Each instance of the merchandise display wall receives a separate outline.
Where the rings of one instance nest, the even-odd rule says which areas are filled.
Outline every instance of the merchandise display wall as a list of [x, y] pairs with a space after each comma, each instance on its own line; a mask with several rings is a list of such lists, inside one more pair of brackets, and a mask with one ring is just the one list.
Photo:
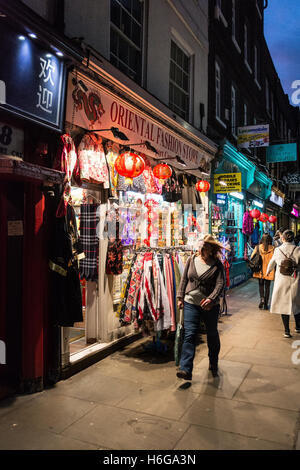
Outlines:
[[63, 362], [65, 366], [80, 359], [82, 352], [98, 344], [106, 345], [125, 336], [140, 332], [150, 335], [155, 335], [175, 331], [177, 319], [176, 293], [187, 257], [197, 247], [200, 235], [208, 233], [208, 198], [206, 193], [200, 193], [195, 190], [196, 177], [172, 168], [172, 176], [164, 181], [154, 177], [153, 168], [158, 162], [140, 153], [145, 162], [145, 171], [139, 176], [131, 179], [117, 174], [115, 163], [122, 150], [118, 144], [91, 133], [81, 138], [84, 130], [76, 128], [72, 138], [69, 133], [61, 137], [62, 142], [55, 164], [67, 174], [63, 196], [57, 211], [58, 217], [63, 215], [66, 207], [73, 209], [76, 222], [73, 244], [76, 248], [76, 259], [82, 299], [82, 318], [77, 318], [64, 325]]

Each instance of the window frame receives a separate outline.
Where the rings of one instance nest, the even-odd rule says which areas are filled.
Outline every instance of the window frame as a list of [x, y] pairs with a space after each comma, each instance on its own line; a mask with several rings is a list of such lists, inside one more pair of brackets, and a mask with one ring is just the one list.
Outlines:
[[231, 88], [231, 133], [236, 139], [237, 137], [237, 125], [236, 127], [237, 121], [237, 90], [236, 86], [232, 83]]
[[244, 126], [248, 126], [248, 107], [247, 103], [244, 103], [243, 110], [243, 120]]
[[[193, 63], [193, 57], [172, 35], [170, 46], [170, 58], [169, 81], [169, 108], [175, 113], [187, 122], [191, 122], [192, 118], [191, 114], [192, 112], [192, 108], [191, 97], [193, 85], [192, 79]], [[184, 55], [188, 60], [188, 91], [181, 87], [175, 80], [171, 78], [171, 67], [172, 61], [177, 68], [181, 69], [181, 72], [187, 74], [185, 70], [172, 58], [172, 43], [174, 43], [175, 47], [179, 49]], [[172, 104], [170, 97], [171, 93], [171, 85], [176, 88], [181, 93], [188, 97], [188, 105], [187, 110], [182, 109], [177, 105], [173, 102]], [[185, 117], [182, 116], [176, 109], [177, 108], [185, 113]]]
[[[222, 120], [221, 105], [221, 68], [220, 64], [216, 61], [215, 62], [215, 116], [217, 119]], [[219, 77], [217, 77], [217, 72], [219, 75]], [[216, 86], [218, 82], [219, 86]]]
[[[123, 32], [112, 20], [110, 15], [110, 46], [109, 50], [110, 56], [110, 62], [122, 72], [138, 84], [142, 86], [144, 81], [144, 59], [145, 37], [146, 15], [146, 6], [144, 1], [141, 21], [141, 23], [133, 16], [132, 12], [127, 9], [119, 0], [114, 0], [119, 6], [122, 11], [129, 15], [131, 22], [135, 22], [140, 28], [141, 44], [139, 48], [132, 39]], [[119, 54], [120, 38], [127, 44], [129, 54], [131, 49], [133, 49], [138, 52], [140, 63], [138, 68], [133, 69], [128, 58], [128, 62], [124, 62]], [[112, 49], [111, 39], [114, 32], [118, 37], [118, 53], [113, 52]], [[112, 5], [112, 0], [110, 2], [110, 8]], [[123, 69], [127, 69], [127, 72]]]

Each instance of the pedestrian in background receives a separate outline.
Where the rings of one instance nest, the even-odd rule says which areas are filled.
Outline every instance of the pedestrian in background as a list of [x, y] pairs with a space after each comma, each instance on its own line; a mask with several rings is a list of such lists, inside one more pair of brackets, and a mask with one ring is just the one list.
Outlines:
[[296, 327], [295, 329], [296, 333], [300, 333], [300, 277], [299, 273], [300, 265], [300, 247], [297, 247], [294, 242], [294, 233], [290, 230], [285, 230], [282, 235], [282, 245], [275, 249], [273, 256], [267, 268], [267, 275], [276, 267], [275, 278], [270, 311], [272, 313], [281, 314], [285, 332], [283, 337], [291, 338], [289, 323], [291, 314], [295, 316]]
[[260, 299], [259, 308], [261, 309], [268, 310], [268, 304], [270, 295], [270, 291], [271, 281], [274, 281], [275, 271], [273, 270], [267, 275], [267, 267], [273, 256], [274, 251], [274, 247], [272, 245], [272, 238], [268, 233], [264, 233], [262, 237], [259, 245], [257, 245], [253, 251], [250, 259], [252, 259], [259, 250], [262, 262], [262, 267], [260, 271], [253, 273], [253, 277], [258, 279], [259, 285], [259, 289]]
[[210, 369], [214, 377], [218, 376], [218, 359], [220, 348], [220, 342], [218, 330], [218, 321], [220, 310], [220, 299], [225, 292], [225, 277], [223, 265], [221, 261], [221, 254], [224, 247], [210, 235], [206, 235], [200, 243], [199, 252], [189, 258], [186, 264], [177, 295], [179, 308], [184, 308], [184, 336], [179, 369], [177, 372], [177, 377], [187, 380], [192, 380], [192, 376], [193, 364], [195, 353], [197, 334], [201, 318], [203, 319], [206, 329]]
[[274, 246], [275, 248], [281, 245], [282, 243], [282, 238], [281, 240], [282, 235], [285, 230], [283, 227], [280, 227], [276, 232], [273, 238]]

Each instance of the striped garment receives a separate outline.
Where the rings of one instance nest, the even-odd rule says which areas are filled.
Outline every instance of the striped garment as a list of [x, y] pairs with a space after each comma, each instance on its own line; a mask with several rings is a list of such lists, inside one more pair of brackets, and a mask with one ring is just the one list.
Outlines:
[[97, 281], [98, 277], [98, 264], [99, 244], [99, 240], [97, 234], [97, 226], [100, 220], [99, 211], [99, 204], [82, 204], [80, 210], [80, 240], [86, 257], [80, 261], [80, 275], [81, 279], [85, 279], [88, 281]]

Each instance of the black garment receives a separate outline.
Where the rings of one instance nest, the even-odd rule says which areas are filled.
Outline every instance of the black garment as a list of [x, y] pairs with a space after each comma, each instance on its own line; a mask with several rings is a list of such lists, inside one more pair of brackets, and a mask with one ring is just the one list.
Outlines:
[[72, 206], [68, 205], [66, 216], [56, 218], [50, 259], [52, 300], [52, 314], [53, 324], [59, 326], [67, 326], [72, 327], [74, 323], [83, 321], [82, 310], [82, 297], [80, 284], [78, 264], [76, 256], [81, 251], [76, 226], [76, 220], [74, 210]]
[[263, 299], [265, 304], [268, 304], [270, 293], [270, 291], [271, 281], [266, 279], [258, 279], [259, 283], [259, 286], [260, 298]]
[[[288, 333], [290, 332], [289, 323], [290, 319], [290, 315], [283, 315], [285, 314], [281, 315], [282, 320], [285, 330], [286, 333]], [[296, 329], [299, 329], [300, 331], [300, 313], [296, 315], [294, 315], [294, 316], [296, 324]]]

